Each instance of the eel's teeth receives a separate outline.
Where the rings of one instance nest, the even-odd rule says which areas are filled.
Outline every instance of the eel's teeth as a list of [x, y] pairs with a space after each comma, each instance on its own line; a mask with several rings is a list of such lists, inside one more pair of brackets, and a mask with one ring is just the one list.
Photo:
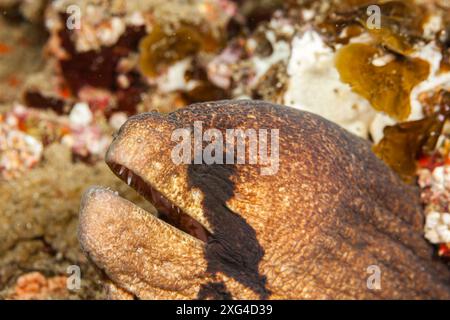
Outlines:
[[121, 166], [119, 173], [119, 175], [122, 175], [124, 172], [125, 171], [125, 167], [123, 166]]
[[130, 186], [132, 181], [133, 175], [131, 172], [131, 170], [128, 174], [127, 180], [127, 184]]

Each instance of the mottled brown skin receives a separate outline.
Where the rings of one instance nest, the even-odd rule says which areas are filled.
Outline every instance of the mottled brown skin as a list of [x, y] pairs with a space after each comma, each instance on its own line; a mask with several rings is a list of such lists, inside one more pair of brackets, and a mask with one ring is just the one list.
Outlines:
[[[81, 207], [79, 238], [84, 251], [110, 279], [112, 295], [119, 298], [170, 299], [222, 298], [229, 299], [395, 299], [450, 298], [450, 270], [434, 258], [432, 249], [423, 238], [423, 219], [417, 190], [405, 184], [372, 153], [370, 144], [317, 115], [259, 101], [223, 101], [194, 105], [167, 115], [148, 113], [133, 117], [123, 126], [108, 152], [107, 162], [126, 166], [211, 232], [211, 238], [205, 243], [169, 225], [108, 190], [93, 187], [86, 193]], [[172, 130], [191, 126], [194, 121], [203, 121], [204, 129], [255, 128], [280, 129], [280, 166], [277, 175], [261, 176], [258, 165], [174, 165], [169, 154], [176, 143], [171, 141]], [[367, 289], [367, 267], [376, 264], [381, 270], [381, 290]]]

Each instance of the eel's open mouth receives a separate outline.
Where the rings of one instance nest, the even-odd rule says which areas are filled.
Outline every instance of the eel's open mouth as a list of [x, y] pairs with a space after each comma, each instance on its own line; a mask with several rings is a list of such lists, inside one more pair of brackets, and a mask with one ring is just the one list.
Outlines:
[[114, 163], [107, 163], [113, 172], [154, 206], [158, 212], [158, 217], [162, 220], [188, 234], [204, 242], [207, 242], [210, 235], [209, 231], [198, 222], [169, 200], [149, 184], [144, 181], [140, 176], [124, 166]]

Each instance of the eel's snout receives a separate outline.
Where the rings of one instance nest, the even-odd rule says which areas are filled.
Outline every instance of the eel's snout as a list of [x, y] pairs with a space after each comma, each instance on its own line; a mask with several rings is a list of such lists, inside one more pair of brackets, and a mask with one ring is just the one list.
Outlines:
[[119, 165], [125, 166], [135, 172], [145, 174], [152, 159], [158, 158], [163, 150], [169, 150], [171, 134], [174, 128], [165, 116], [151, 112], [137, 115], [131, 117], [125, 122], [117, 133], [106, 154], [105, 159], [106, 163], [111, 167]]
[[105, 162], [112, 168], [118, 164], [125, 165], [130, 165], [134, 156], [139, 154], [139, 151], [143, 152], [143, 143], [150, 138], [149, 131], [151, 127], [150, 125], [143, 125], [147, 122], [147, 118], [151, 123], [152, 113], [145, 113], [131, 117], [124, 123], [116, 134], [105, 155]]

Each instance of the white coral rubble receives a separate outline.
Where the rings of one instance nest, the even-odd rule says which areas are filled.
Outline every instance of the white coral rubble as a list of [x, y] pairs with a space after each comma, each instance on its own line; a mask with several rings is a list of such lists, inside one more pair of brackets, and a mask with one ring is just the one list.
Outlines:
[[432, 171], [425, 169], [421, 169], [419, 172], [419, 184], [422, 189], [422, 200], [427, 204], [426, 211], [425, 236], [432, 244], [441, 244], [450, 243], [450, 213], [448, 213], [450, 201], [450, 166], [446, 165], [438, 166]]
[[17, 117], [11, 113], [6, 115], [0, 116], [0, 177], [8, 180], [16, 177], [20, 175], [24, 172], [38, 163], [42, 157], [43, 147], [42, 143], [32, 136], [25, 133], [19, 130], [19, 123]]
[[430, 242], [435, 244], [444, 243], [450, 243], [450, 213], [432, 212], [427, 215], [425, 229], [425, 236]]

